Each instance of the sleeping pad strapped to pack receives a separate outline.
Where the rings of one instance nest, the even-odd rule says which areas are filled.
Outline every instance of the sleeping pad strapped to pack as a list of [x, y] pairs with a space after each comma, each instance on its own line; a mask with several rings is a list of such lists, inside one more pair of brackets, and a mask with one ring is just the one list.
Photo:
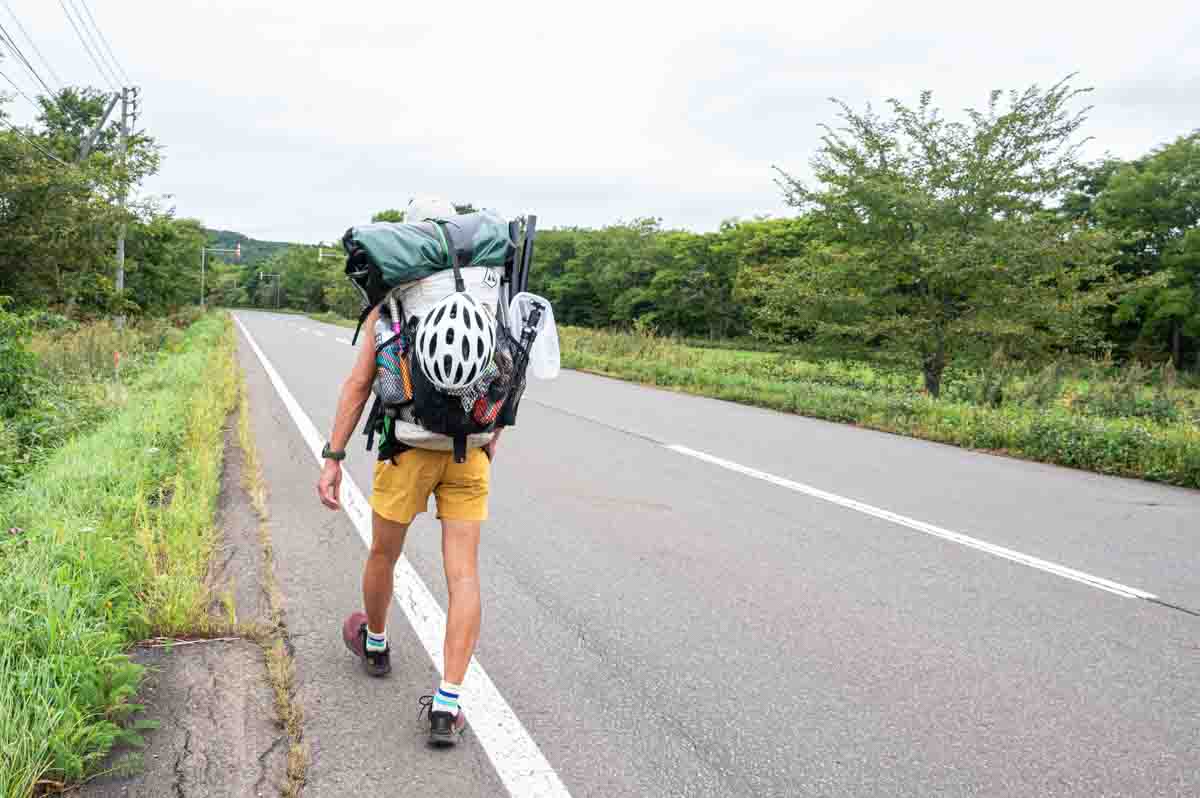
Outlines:
[[[362, 321], [374, 306], [381, 307], [375, 333], [377, 374], [374, 389], [376, 397], [365, 428], [370, 450], [376, 434], [380, 435], [379, 459], [390, 459], [409, 447], [394, 436], [397, 421], [414, 423], [428, 431], [452, 437], [455, 460], [465, 461], [467, 437], [515, 424], [517, 406], [524, 391], [528, 344], [508, 329], [508, 314], [502, 304], [508, 297], [502, 291], [495, 307], [495, 354], [483, 377], [467, 388], [451, 393], [431, 384], [414, 352], [421, 314], [404, 308], [401, 298], [420, 281], [442, 281], [443, 271], [452, 270], [455, 291], [469, 292], [460, 270], [486, 266], [504, 274], [505, 289], [513, 286], [516, 247], [513, 233], [519, 228], [488, 211], [414, 223], [378, 223], [349, 229], [342, 240], [347, 253], [346, 274], [365, 297]], [[527, 265], [532, 253], [533, 223], [528, 225], [521, 255]]]
[[436, 220], [419, 221], [414, 223], [376, 223], [350, 228], [343, 237], [343, 246], [347, 254], [346, 275], [361, 292], [368, 307], [378, 306], [392, 287], [418, 281], [450, 268], [488, 267], [503, 270], [512, 266], [516, 246], [510, 235], [510, 224], [494, 213], [484, 211]]

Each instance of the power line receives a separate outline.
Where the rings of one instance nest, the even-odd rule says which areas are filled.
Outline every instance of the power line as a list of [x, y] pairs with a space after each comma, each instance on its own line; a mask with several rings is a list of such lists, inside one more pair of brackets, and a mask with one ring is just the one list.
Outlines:
[[7, 0], [0, 0], [7, 10], [9, 14], [35, 54], [40, 58], [41, 62], [56, 84], [61, 87], [63, 82], [39, 48], [36, 43], [26, 30]]
[[80, 5], [82, 6], [93, 28], [98, 35], [112, 63], [116, 68], [116, 72], [119, 77], [123, 78], [125, 85], [131, 85], [133, 82], [128, 75], [122, 64], [118, 61], [110, 44], [102, 29], [98, 26], [86, 0], [79, 0]]
[[11, 54], [16, 57], [17, 63], [21, 65], [36, 81], [42, 84], [45, 88], [49, 89], [20, 49], [14, 40], [1, 23], [0, 26], [0, 41]]
[[22, 90], [20, 86], [8, 76], [4, 73], [0, 71], [0, 77], [2, 77], [23, 97], [36, 109], [40, 111], [42, 110], [40, 106]]
[[118, 85], [123, 85], [121, 79], [106, 58], [104, 54], [95, 31], [88, 23], [84, 15], [80, 10], [77, 0], [67, 0], [81, 28], [91, 44], [93, 52], [97, 55], [106, 74], [110, 78]]
[[16, 56], [18, 60], [35, 79], [39, 83], [43, 86], [49, 96], [54, 97], [55, 93], [45, 82], [17, 45], [14, 39], [0, 23], [0, 39], [12, 53]]
[[93, 52], [82, 32], [68, 8], [64, 0], [59, 0], [59, 3], [88, 55], [100, 73], [102, 78], [108, 83], [110, 88], [117, 92], [117, 85], [106, 72], [99, 60]]
[[0, 119], [0, 123], [2, 123], [8, 127], [31, 146], [45, 156], [65, 167], [70, 168], [71, 165], [56, 156], [43, 148], [36, 142], [25, 134], [21, 129], [4, 119]]

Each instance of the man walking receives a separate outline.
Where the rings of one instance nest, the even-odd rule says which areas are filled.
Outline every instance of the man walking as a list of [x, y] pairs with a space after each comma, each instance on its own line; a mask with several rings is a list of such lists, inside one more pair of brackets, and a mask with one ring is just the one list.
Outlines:
[[[403, 550], [407, 530], [416, 515], [427, 510], [429, 495], [435, 496], [442, 532], [442, 546], [449, 601], [444, 649], [444, 677], [435, 694], [421, 698], [429, 714], [431, 740], [437, 744], [456, 744], [467, 722], [459, 702], [462, 684], [480, 632], [481, 604], [477, 554], [482, 522], [487, 519], [490, 470], [500, 432], [470, 435], [465, 463], [455, 462], [452, 439], [398, 419], [393, 424], [401, 452], [376, 464], [371, 494], [372, 541], [363, 576], [364, 612], [354, 612], [343, 626], [343, 639], [348, 648], [361, 659], [368, 675], [385, 676], [391, 669], [386, 623], [392, 598], [394, 568]], [[325, 458], [317, 488], [321, 502], [330, 509], [340, 509], [340, 486], [346, 446], [371, 395], [377, 367], [374, 335], [366, 334], [352, 370], [341, 389], [332, 433], [323, 453]], [[454, 215], [453, 207], [442, 201], [426, 201], [418, 209], [410, 205], [409, 218], [420, 219]], [[381, 312], [377, 307], [366, 320], [365, 329], [372, 332]]]

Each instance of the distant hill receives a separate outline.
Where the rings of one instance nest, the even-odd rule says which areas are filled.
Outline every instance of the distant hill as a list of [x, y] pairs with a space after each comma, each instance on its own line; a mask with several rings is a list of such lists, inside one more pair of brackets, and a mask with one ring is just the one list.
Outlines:
[[[277, 252], [289, 246], [289, 242], [280, 242], [257, 240], [233, 231], [215, 230], [207, 230], [209, 237], [209, 246], [220, 248], [233, 248], [240, 243], [241, 247], [241, 259], [240, 263], [244, 266], [257, 266], [264, 262]], [[232, 262], [232, 256], [221, 258]]]

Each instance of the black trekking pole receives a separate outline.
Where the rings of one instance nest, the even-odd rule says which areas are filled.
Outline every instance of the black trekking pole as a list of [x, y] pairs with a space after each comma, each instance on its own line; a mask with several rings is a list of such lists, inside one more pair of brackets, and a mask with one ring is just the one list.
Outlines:
[[504, 314], [506, 317], [510, 300], [516, 293], [514, 289], [518, 266], [518, 260], [517, 241], [520, 236], [520, 221], [515, 219], [508, 223], [508, 236], [513, 248], [506, 258], [503, 269], [500, 290], [499, 304], [504, 310]]
[[518, 293], [526, 291], [530, 264], [532, 260], [536, 230], [537, 215], [531, 215], [526, 216], [525, 232], [524, 239], [517, 268], [516, 282], [514, 286], [514, 296]]
[[[514, 361], [513, 378], [520, 381], [513, 384], [514, 395], [526, 382], [525, 372], [528, 361], [529, 353], [538, 331], [538, 327], [543, 311], [543, 305], [538, 302], [533, 302], [531, 311], [522, 328], [518, 355]], [[514, 424], [516, 419], [516, 407], [513, 407], [512, 417]]]

